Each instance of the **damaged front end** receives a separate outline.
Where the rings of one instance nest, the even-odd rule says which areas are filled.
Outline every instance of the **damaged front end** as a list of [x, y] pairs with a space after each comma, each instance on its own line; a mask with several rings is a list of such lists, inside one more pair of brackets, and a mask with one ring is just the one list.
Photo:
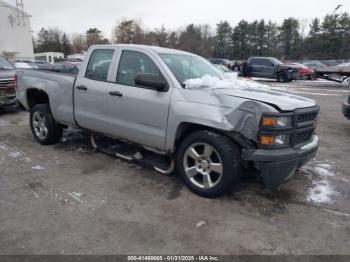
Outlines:
[[260, 172], [266, 187], [270, 189], [276, 189], [284, 182], [294, 176], [296, 170], [309, 161], [316, 155], [318, 147], [318, 137], [314, 132], [316, 127], [317, 119], [320, 107], [316, 106], [311, 108], [299, 109], [286, 113], [264, 115], [261, 120], [258, 135], [259, 142], [258, 149], [245, 149], [242, 156], [244, 161], [253, 161], [256, 167]]

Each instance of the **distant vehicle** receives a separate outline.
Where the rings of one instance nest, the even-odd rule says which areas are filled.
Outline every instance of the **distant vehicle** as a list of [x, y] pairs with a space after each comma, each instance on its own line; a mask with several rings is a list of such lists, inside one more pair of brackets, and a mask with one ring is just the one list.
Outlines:
[[232, 63], [233, 62], [227, 59], [213, 58], [209, 60], [212, 64], [217, 65], [231, 65]]
[[146, 149], [167, 156], [169, 161], [161, 167], [156, 163], [134, 157], [134, 155], [113, 151], [109, 153], [125, 160], [143, 164], [163, 174], [170, 174], [176, 170], [184, 182], [193, 192], [206, 197], [217, 197], [231, 191], [242, 174], [242, 164], [249, 162], [259, 169], [266, 186], [271, 189], [278, 188], [285, 181], [295, 175], [295, 171], [314, 157], [318, 147], [318, 138], [315, 132], [319, 107], [313, 100], [294, 95], [267, 89], [257, 83], [241, 79], [230, 82], [224, 80], [221, 73], [206, 60], [194, 54], [176, 50], [150, 46], [128, 45], [102, 45], [90, 47], [77, 76], [61, 74], [39, 70], [19, 70], [19, 87], [17, 91], [18, 98], [23, 106], [30, 111], [30, 124], [34, 138], [40, 143], [45, 145], [59, 142], [64, 127], [77, 126], [92, 132], [91, 141], [93, 147], [107, 153], [107, 149], [95, 139], [95, 135], [122, 139]]
[[345, 62], [347, 63], [343, 63], [336, 66], [340, 67], [350, 67], [350, 62]]
[[33, 63], [40, 69], [49, 69], [51, 68], [51, 64], [45, 61], [37, 60], [33, 61]]
[[231, 73], [234, 71], [232, 71], [225, 66], [226, 65], [220, 64], [213, 64], [219, 71], [225, 74], [226, 73]]
[[79, 68], [81, 64], [81, 62], [57, 62], [59, 63], [55, 63], [52, 67], [51, 70], [59, 73], [69, 74], [73, 75], [77, 75], [79, 71]]
[[49, 69], [51, 68], [51, 64], [45, 61], [37, 60], [25, 60], [19, 59], [21, 60], [15, 60], [16, 63], [25, 63], [30, 65], [37, 69], [37, 68], [40, 69]]
[[14, 67], [17, 69], [39, 69], [39, 68], [35, 63], [21, 62], [15, 62], [17, 61], [13, 62]]
[[272, 57], [250, 57], [243, 67], [243, 75], [246, 77], [259, 77], [266, 78], [275, 79], [279, 82], [289, 82], [298, 79], [299, 75], [298, 70], [296, 66], [292, 65], [285, 64], [276, 58]]
[[60, 52], [46, 52], [42, 53], [38, 53], [34, 54], [35, 60], [39, 60], [49, 62], [47, 63], [53, 64], [59, 60], [64, 58], [64, 54]]
[[16, 70], [14, 66], [6, 59], [4, 57], [0, 56], [0, 107], [11, 105], [16, 103], [16, 91], [17, 81]]
[[319, 61], [315, 61], [317, 60], [313, 61], [302, 62], [302, 64], [306, 66], [311, 69], [318, 69], [326, 67], [327, 66]]
[[314, 70], [309, 68], [305, 65], [300, 63], [288, 63], [289, 66], [290, 64], [293, 68], [293, 66], [297, 68], [299, 72], [299, 75], [300, 79], [307, 80], [311, 80], [315, 79], [315, 72]]

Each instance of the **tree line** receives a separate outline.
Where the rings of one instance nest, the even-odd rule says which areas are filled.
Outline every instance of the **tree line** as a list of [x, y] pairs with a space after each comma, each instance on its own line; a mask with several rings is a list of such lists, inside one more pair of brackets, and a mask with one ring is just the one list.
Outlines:
[[348, 13], [341, 14], [330, 14], [321, 19], [316, 18], [309, 24], [294, 18], [286, 18], [279, 24], [271, 21], [259, 20], [251, 22], [242, 20], [233, 26], [227, 21], [222, 21], [217, 24], [215, 30], [208, 25], [200, 25], [190, 24], [176, 30], [168, 30], [164, 26], [150, 30], [145, 27], [140, 21], [132, 19], [119, 22], [113, 29], [112, 39], [106, 39], [98, 28], [89, 28], [85, 34], [76, 33], [69, 35], [56, 28], [41, 29], [34, 40], [35, 52], [47, 52], [51, 51], [62, 52], [66, 55], [86, 51], [89, 46], [96, 44], [123, 43], [145, 44], [178, 49], [191, 52], [208, 58], [212, 57], [244, 60], [251, 56], [272, 56], [287, 60], [308, 59], [350, 59], [350, 17]]

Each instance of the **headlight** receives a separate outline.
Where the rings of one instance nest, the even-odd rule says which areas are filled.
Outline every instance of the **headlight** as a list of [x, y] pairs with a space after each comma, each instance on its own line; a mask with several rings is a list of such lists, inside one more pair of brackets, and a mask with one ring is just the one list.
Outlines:
[[261, 135], [260, 138], [260, 144], [266, 146], [284, 146], [289, 144], [290, 142], [290, 135], [286, 134], [282, 135]]
[[262, 126], [264, 127], [287, 128], [292, 126], [292, 117], [290, 116], [263, 116], [262, 122]]

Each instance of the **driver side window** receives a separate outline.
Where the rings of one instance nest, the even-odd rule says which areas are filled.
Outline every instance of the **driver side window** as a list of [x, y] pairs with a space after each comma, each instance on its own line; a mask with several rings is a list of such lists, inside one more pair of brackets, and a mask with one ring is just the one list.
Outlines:
[[137, 86], [135, 83], [135, 77], [139, 74], [147, 74], [154, 75], [160, 77], [162, 76], [160, 71], [153, 61], [146, 55], [140, 52], [134, 51], [123, 51], [118, 68], [116, 83], [118, 84], [130, 86]]

